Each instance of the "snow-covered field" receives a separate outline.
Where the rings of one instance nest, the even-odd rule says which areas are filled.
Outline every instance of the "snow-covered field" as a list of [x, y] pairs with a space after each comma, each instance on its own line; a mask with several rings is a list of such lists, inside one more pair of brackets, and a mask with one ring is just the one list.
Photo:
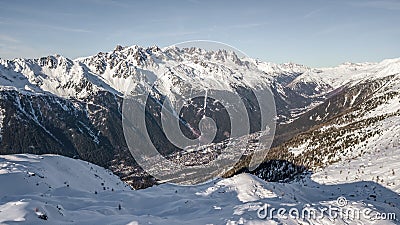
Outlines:
[[[142, 190], [132, 190], [107, 170], [86, 162], [53, 155], [38, 156], [25, 154], [21, 155], [6, 155], [0, 157], [0, 224], [171, 224], [361, 224], [398, 224], [400, 215], [400, 200], [399, 196], [400, 186], [399, 156], [400, 150], [390, 149], [386, 152], [373, 152], [350, 162], [337, 163], [321, 171], [290, 183], [268, 183], [252, 175], [242, 174], [226, 179], [218, 179], [212, 182], [197, 186], [176, 186], [169, 183]], [[346, 219], [346, 214], [338, 214], [336, 208], [362, 213], [359, 218], [349, 216], [350, 220]], [[302, 216], [304, 207], [314, 213], [310, 218]], [[371, 221], [369, 217], [378, 219], [384, 216], [388, 219]], [[378, 175], [383, 181], [375, 182]], [[300, 218], [291, 218], [296, 216], [297, 209]], [[282, 216], [278, 216], [279, 207]], [[323, 209], [327, 209], [323, 213], [319, 211]], [[395, 215], [397, 220], [391, 220]], [[330, 215], [329, 210], [334, 209]], [[345, 197], [347, 201], [339, 197]]]

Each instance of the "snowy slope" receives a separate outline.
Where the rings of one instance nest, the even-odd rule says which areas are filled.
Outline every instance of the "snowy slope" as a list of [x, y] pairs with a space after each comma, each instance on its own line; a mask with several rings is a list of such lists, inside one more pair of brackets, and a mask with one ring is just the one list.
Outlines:
[[316, 83], [320, 86], [326, 85], [331, 87], [331, 90], [336, 89], [344, 85], [353, 85], [362, 81], [371, 80], [391, 75], [400, 74], [400, 58], [396, 58], [394, 59], [390, 59], [384, 60], [378, 63], [345, 63], [340, 65], [336, 67], [326, 68], [317, 68], [308, 70], [294, 80], [291, 85], [294, 85], [298, 83]]
[[[327, 100], [319, 109], [309, 112], [307, 120], [312, 121], [320, 121], [331, 114], [335, 114], [336, 116], [302, 134], [300, 134], [286, 144], [286, 148], [297, 160], [307, 164], [311, 168], [324, 166], [337, 161], [343, 161], [359, 157], [365, 154], [369, 154], [387, 149], [397, 149], [400, 145], [400, 91], [400, 74], [394, 74], [394, 75], [375, 80], [376, 82], [360, 81], [359, 86], [355, 85], [344, 91], [336, 98]], [[336, 113], [341, 108], [345, 108], [340, 115]]]
[[17, 90], [23, 93], [33, 94], [50, 93], [63, 97], [72, 97], [83, 98], [96, 92], [101, 88], [102, 82], [94, 75], [87, 71], [81, 66], [73, 61], [58, 55], [54, 55], [37, 59], [26, 59], [4, 60], [0, 60], [0, 78], [1, 90]]
[[[17, 221], [23, 224], [44, 224], [44, 220], [38, 217], [46, 214], [48, 224], [238, 224], [348, 224], [348, 221], [339, 218], [331, 221], [327, 214], [322, 218], [308, 218], [300, 219], [275, 217], [271, 219], [259, 218], [257, 212], [265, 204], [269, 207], [301, 210], [305, 207], [317, 209], [330, 206], [338, 208], [337, 198], [341, 196], [348, 198], [347, 205], [342, 207], [360, 210], [367, 209], [371, 210], [370, 216], [380, 213], [396, 213], [398, 217], [400, 201], [397, 189], [391, 190], [375, 182], [334, 181], [341, 176], [333, 172], [336, 166], [314, 174], [312, 179], [307, 175], [301, 179], [290, 183], [267, 183], [252, 175], [242, 174], [226, 179], [221, 179], [198, 186], [178, 186], [165, 184], [142, 190], [134, 191], [126, 187], [114, 176], [107, 171], [91, 164], [81, 161], [53, 155], [36, 156], [32, 155], [8, 155], [0, 157], [0, 181], [2, 185], [0, 191], [0, 224], [13, 224]], [[368, 218], [361, 218], [360, 221], [350, 221], [350, 225], [360, 223], [373, 224]], [[394, 220], [381, 220], [378, 224], [396, 224]], [[374, 167], [365, 167], [364, 173], [373, 172]], [[398, 170], [398, 164], [394, 163], [392, 169]], [[399, 179], [397, 174], [393, 179]], [[321, 179], [327, 174], [327, 178]], [[369, 196], [374, 194], [374, 198]]]

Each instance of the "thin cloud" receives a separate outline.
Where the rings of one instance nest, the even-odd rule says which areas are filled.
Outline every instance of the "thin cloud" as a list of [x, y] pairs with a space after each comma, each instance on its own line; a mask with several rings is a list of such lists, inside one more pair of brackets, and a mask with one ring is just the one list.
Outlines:
[[198, 31], [183, 31], [179, 32], [173, 32], [161, 33], [160, 36], [169, 37], [173, 37], [184, 36], [196, 34], [201, 33]]
[[10, 21], [0, 21], [0, 23], [9, 25], [26, 26], [32, 27], [43, 28], [51, 30], [56, 30], [68, 32], [79, 33], [90, 33], [93, 31], [85, 29], [81, 28], [77, 28], [61, 26], [57, 26], [48, 24], [45, 24], [33, 22], [28, 22]]
[[147, 33], [142, 36], [142, 38], [147, 37], [151, 37], [155, 36], [160, 37], [178, 37], [192, 35], [201, 33], [201, 31], [192, 31], [188, 30], [190, 31], [178, 31], [164, 32], [160, 32], [155, 35], [153, 34], [155, 33]]
[[114, 40], [117, 38], [125, 36], [132, 36], [138, 39], [142, 39], [143, 40], [156, 37], [174, 37], [172, 38], [182, 37], [199, 34], [203, 32], [198, 30], [196, 31], [191, 30], [185, 31], [177, 31], [157, 32], [158, 33], [152, 32], [144, 32], [132, 33], [132, 31], [128, 30], [124, 30], [122, 31], [115, 32], [106, 37], [107, 40]]
[[249, 23], [237, 24], [222, 26], [216, 25], [205, 30], [205, 31], [209, 32], [218, 31], [224, 30], [225, 31], [235, 30], [248, 29], [265, 26], [266, 25], [271, 24], [268, 22], [264, 22], [266, 23]]
[[333, 26], [327, 27], [323, 29], [316, 32], [315, 35], [329, 35], [329, 34], [341, 32], [342, 33], [346, 30], [352, 29], [353, 27], [357, 27], [357, 24], [355, 23], [349, 23], [347, 24], [340, 24]]
[[78, 14], [74, 12], [67, 12], [62, 9], [62, 7], [59, 8], [61, 9], [56, 11], [52, 10], [44, 10], [30, 7], [22, 6], [17, 6], [8, 4], [1, 2], [0, 3], [0, 9], [11, 12], [13, 12], [26, 15], [32, 15], [39, 16], [37, 15], [44, 16], [54, 16], [73, 17], [79, 16], [82, 14]]
[[92, 31], [85, 29], [78, 28], [74, 28], [59, 26], [47, 25], [41, 24], [37, 24], [37, 26], [45, 27], [51, 29], [63, 31], [69, 32], [80, 33], [91, 33]]
[[24, 25], [33, 26], [34, 26], [43, 28], [51, 30], [56, 30], [68, 32], [77, 33], [91, 33], [91, 31], [86, 29], [78, 28], [68, 27], [62, 26], [58, 26], [46, 24], [36, 23], [28, 23]]
[[18, 43], [19, 41], [19, 40], [8, 35], [0, 34], [0, 42], [5, 42]]
[[268, 24], [270, 23], [248, 23], [246, 24], [240, 24], [228, 26], [227, 29], [245, 29], [249, 28], [260, 27]]
[[37, 49], [27, 46], [22, 43], [18, 43], [17, 45], [11, 45], [10, 43], [0, 42], [0, 58], [4, 59], [25, 58], [36, 58], [42, 55], [48, 55], [46, 54], [42, 54], [45, 52], [42, 52]]
[[313, 10], [306, 14], [304, 16], [305, 19], [311, 18], [315, 16], [320, 13], [323, 9], [324, 8], [321, 8]]

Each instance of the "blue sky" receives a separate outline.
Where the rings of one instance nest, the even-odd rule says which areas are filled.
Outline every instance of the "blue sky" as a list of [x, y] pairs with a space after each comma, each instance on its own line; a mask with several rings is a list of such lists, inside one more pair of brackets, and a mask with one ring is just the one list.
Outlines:
[[18, 0], [12, 1], [0, 0], [0, 58], [29, 57], [38, 57], [57, 53], [70, 58], [92, 55], [100, 51], [111, 51], [117, 44], [149, 46], [156, 45], [162, 47], [184, 41], [200, 39], [214, 40], [232, 45], [252, 57], [271, 62], [294, 62], [317, 67], [332, 66], [345, 62], [379, 61], [386, 58], [400, 57], [400, 0], [324, 0], [290, 1], [286, 0], [276, 1], [206, 1], [198, 0], [168, 1], [115, 1], [98, 0], [68, 1]]

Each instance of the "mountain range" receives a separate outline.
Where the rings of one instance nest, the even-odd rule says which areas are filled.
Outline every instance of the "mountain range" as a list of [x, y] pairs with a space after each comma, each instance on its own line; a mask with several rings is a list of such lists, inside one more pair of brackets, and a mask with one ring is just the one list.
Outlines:
[[[239, 56], [232, 51], [169, 47], [165, 48], [132, 46], [128, 47], [117, 46], [112, 52], [101, 52], [96, 55], [72, 60], [59, 55], [54, 55], [37, 59], [26, 59], [0, 60], [0, 154], [57, 154], [88, 161], [109, 169], [134, 188], [145, 188], [158, 182], [139, 167], [131, 155], [125, 140], [122, 122], [122, 106], [124, 96], [134, 83], [139, 90], [150, 84], [154, 89], [154, 94], [146, 106], [150, 113], [146, 113], [146, 124], [153, 142], [161, 153], [172, 158], [177, 156], [178, 149], [166, 140], [161, 128], [159, 102], [167, 98], [172, 102], [179, 96], [206, 89], [217, 89], [237, 93], [243, 100], [250, 118], [257, 118], [257, 101], [251, 90], [272, 91], [277, 113], [275, 137], [264, 163], [252, 172], [262, 179], [276, 181], [286, 180], [306, 170], [316, 171], [333, 163], [357, 158], [369, 153], [399, 147], [400, 107], [400, 59], [390, 59], [377, 63], [346, 63], [330, 68], [312, 68], [294, 63], [276, 64]], [[219, 120], [216, 142], [224, 141], [227, 121], [217, 112], [214, 119]], [[192, 114], [187, 109], [181, 116], [195, 131], [199, 129], [198, 125], [199, 117]], [[231, 176], [247, 169], [249, 159], [245, 157], [225, 176]], [[250, 120], [251, 133], [260, 131], [258, 119]], [[189, 138], [194, 132], [186, 127], [182, 130]], [[205, 106], [197, 102], [190, 105], [197, 110]], [[208, 104], [208, 108], [218, 112], [220, 106]]]

